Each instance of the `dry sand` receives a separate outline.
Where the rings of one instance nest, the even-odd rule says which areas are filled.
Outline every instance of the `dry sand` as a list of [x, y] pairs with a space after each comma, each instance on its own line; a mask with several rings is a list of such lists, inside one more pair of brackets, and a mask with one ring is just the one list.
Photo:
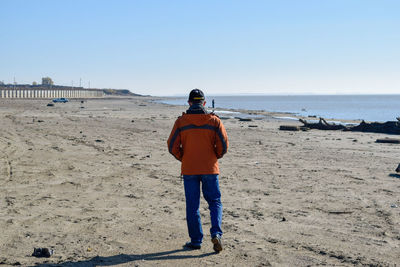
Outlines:
[[[393, 173], [399, 161], [400, 145], [375, 143], [375, 139], [387, 136], [382, 134], [326, 131], [291, 132], [279, 131], [279, 125], [290, 123], [269, 119], [241, 122], [236, 119], [223, 120], [230, 140], [230, 150], [220, 162], [222, 199], [224, 207], [223, 228], [224, 251], [214, 255], [208, 229], [210, 225], [206, 203], [202, 199], [201, 208], [205, 238], [202, 249], [197, 251], [183, 250], [182, 246], [188, 239], [186, 225], [183, 187], [179, 175], [180, 164], [167, 151], [166, 141], [174, 121], [186, 108], [145, 102], [149, 99], [137, 97], [129, 99], [107, 99], [89, 100], [83, 104], [78, 101], [47, 107], [47, 100], [0, 100], [0, 265], [47, 266], [240, 266], [393, 265], [400, 263], [400, 177]], [[31, 256], [34, 247], [54, 248], [55, 254], [49, 258], [35, 258]]]

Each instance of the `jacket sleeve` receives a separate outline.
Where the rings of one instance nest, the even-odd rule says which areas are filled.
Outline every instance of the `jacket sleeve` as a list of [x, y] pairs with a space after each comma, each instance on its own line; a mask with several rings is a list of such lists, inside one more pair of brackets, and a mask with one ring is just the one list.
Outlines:
[[217, 120], [216, 135], [215, 152], [218, 159], [223, 157], [223, 155], [227, 152], [229, 145], [229, 143], [227, 135], [225, 128], [220, 120], [220, 119]]
[[180, 161], [182, 160], [183, 152], [181, 144], [181, 139], [178, 119], [175, 123], [173, 128], [171, 132], [167, 142], [169, 151], [176, 159]]

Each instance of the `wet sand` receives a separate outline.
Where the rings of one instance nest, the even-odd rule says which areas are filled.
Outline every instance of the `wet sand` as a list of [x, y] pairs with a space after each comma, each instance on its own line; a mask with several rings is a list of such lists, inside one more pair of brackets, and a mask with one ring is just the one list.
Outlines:
[[[375, 143], [375, 139], [387, 137], [383, 134], [330, 131], [287, 132], [278, 130], [281, 124], [301, 125], [294, 121], [280, 121], [272, 118], [247, 122], [232, 118], [223, 120], [230, 140], [230, 149], [220, 162], [221, 173], [220, 183], [224, 208], [223, 227], [224, 251], [214, 255], [208, 229], [210, 225], [207, 205], [202, 198], [201, 209], [205, 238], [202, 249], [194, 251], [181, 249], [187, 238], [183, 185], [179, 176], [180, 165], [167, 151], [166, 141], [175, 120], [186, 108], [146, 102], [151, 98], [136, 97], [128, 99], [105, 99], [89, 100], [82, 104], [78, 101], [47, 107], [48, 100], [0, 100], [0, 265], [45, 266], [304, 266], [396, 265], [400, 261], [400, 176], [393, 173], [399, 162], [400, 145]], [[51, 258], [36, 258], [31, 256], [34, 247], [47, 247], [55, 250]]]

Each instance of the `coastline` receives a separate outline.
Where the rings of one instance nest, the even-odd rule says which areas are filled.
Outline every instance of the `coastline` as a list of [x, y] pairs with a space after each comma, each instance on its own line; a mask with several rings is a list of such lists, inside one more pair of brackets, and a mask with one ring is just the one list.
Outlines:
[[[231, 108], [237, 110], [243, 109], [253, 110], [256, 112], [260, 112], [264, 111], [272, 113], [287, 114], [281, 117], [291, 116], [296, 118], [309, 119], [321, 117], [330, 121], [336, 121], [340, 123], [359, 123], [363, 120], [367, 122], [378, 122], [395, 121], [399, 115], [397, 105], [400, 100], [400, 95], [274, 95], [244, 96], [232, 95], [230, 96], [209, 96], [207, 100], [209, 104], [211, 99], [215, 99], [218, 107], [223, 107], [228, 110]], [[185, 97], [163, 97], [165, 103], [182, 105], [186, 102]]]
[[[318, 122], [320, 117], [314, 116], [304, 116], [298, 115], [294, 113], [288, 112], [275, 112], [263, 110], [257, 110], [226, 108], [218, 107], [214, 109], [210, 106], [207, 106], [207, 110], [210, 112], [214, 110], [216, 114], [225, 119], [229, 119], [250, 118], [256, 120], [263, 119], [270, 120], [274, 120], [281, 121], [287, 123], [299, 122], [299, 118], [311, 122]], [[363, 120], [359, 119], [352, 119], [328, 118], [324, 118], [329, 123], [337, 124], [350, 125], [358, 124]], [[187, 105], [172, 104], [161, 102], [170, 99], [167, 97], [156, 97], [149, 101], [170, 106], [177, 107], [181, 107], [184, 109], [188, 107]]]
[[[82, 103], [78, 100], [47, 107], [48, 100], [0, 101], [0, 163], [0, 237], [0, 264], [7, 266], [52, 266], [94, 265], [143, 266], [224, 266], [395, 265], [400, 257], [399, 250], [400, 227], [399, 176], [393, 172], [398, 163], [398, 146], [394, 144], [379, 144], [374, 141], [388, 135], [373, 133], [326, 131], [290, 132], [278, 131], [282, 121], [271, 118], [250, 121], [240, 121], [236, 118], [223, 120], [230, 142], [229, 152], [220, 160], [220, 184], [224, 209], [223, 222], [224, 251], [214, 255], [208, 232], [209, 217], [205, 200], [201, 200], [201, 214], [205, 236], [202, 249], [194, 251], [183, 250], [182, 245], [188, 241], [183, 186], [179, 177], [180, 165], [168, 152], [166, 141], [176, 119], [184, 111], [184, 107], [151, 102], [154, 97], [132, 97], [128, 98], [90, 99]], [[31, 256], [34, 247], [48, 247], [56, 251], [51, 258], [35, 258]]]

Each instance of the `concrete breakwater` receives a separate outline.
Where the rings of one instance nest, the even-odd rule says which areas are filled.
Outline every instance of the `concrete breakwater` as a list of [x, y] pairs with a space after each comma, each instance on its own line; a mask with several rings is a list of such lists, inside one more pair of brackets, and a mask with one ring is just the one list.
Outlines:
[[20, 88], [0, 88], [0, 98], [58, 98], [62, 97], [67, 98], [100, 98], [104, 96], [103, 90], [95, 89], [81, 89], [83, 88], [75, 89], [68, 89], [50, 88], [46, 89], [42, 88], [31, 88], [33, 89]]

